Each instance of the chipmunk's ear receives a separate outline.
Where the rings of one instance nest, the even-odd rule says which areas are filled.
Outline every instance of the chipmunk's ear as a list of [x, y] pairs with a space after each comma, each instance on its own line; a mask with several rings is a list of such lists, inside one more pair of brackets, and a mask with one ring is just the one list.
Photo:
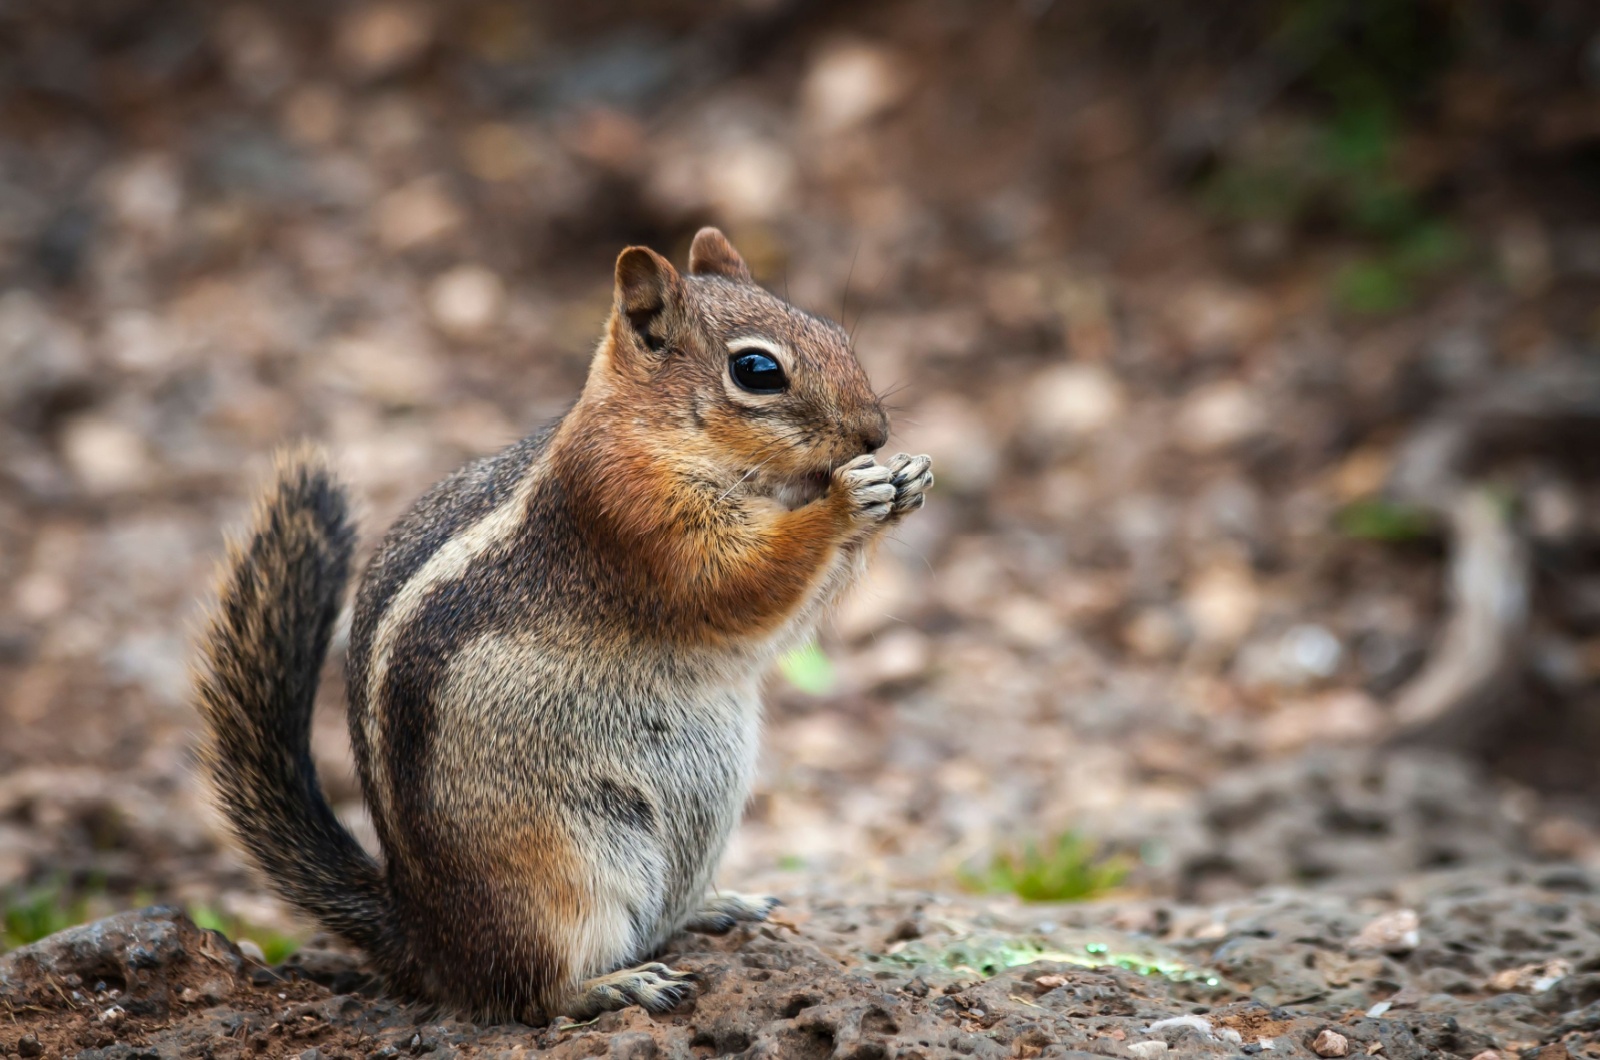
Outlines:
[[660, 351], [666, 344], [665, 314], [678, 303], [682, 279], [672, 265], [661, 255], [647, 248], [635, 246], [626, 248], [617, 259], [615, 274], [614, 315], [619, 329], [626, 332], [641, 345], [652, 352]]
[[721, 231], [714, 227], [704, 227], [697, 232], [691, 247], [689, 257], [689, 274], [694, 275], [716, 275], [739, 283], [753, 283], [752, 275], [745, 261]]

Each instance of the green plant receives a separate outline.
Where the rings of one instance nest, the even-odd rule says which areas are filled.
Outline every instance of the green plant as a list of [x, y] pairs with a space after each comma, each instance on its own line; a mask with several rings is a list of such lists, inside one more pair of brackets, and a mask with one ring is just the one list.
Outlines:
[[1435, 520], [1431, 514], [1422, 508], [1378, 499], [1368, 499], [1349, 503], [1336, 514], [1335, 521], [1338, 531], [1349, 538], [1393, 542], [1413, 541], [1430, 536], [1436, 532]]
[[1466, 236], [1426, 204], [1426, 188], [1399, 163], [1409, 117], [1433, 90], [1459, 48], [1459, 14], [1442, 0], [1286, 0], [1278, 5], [1263, 46], [1275, 69], [1292, 72], [1288, 80], [1292, 122], [1264, 122], [1226, 149], [1201, 190], [1202, 202], [1222, 221], [1271, 221], [1288, 228], [1319, 228], [1357, 244], [1354, 258], [1335, 271], [1329, 288], [1336, 304], [1352, 314], [1382, 314], [1409, 305], [1426, 281], [1462, 261], [1470, 248]]
[[835, 675], [832, 662], [814, 640], [787, 653], [779, 660], [779, 670], [787, 681], [796, 688], [811, 695], [824, 695], [831, 691], [835, 684]]
[[0, 952], [34, 942], [86, 920], [88, 915], [88, 897], [72, 888], [63, 877], [47, 883], [26, 889], [12, 887], [3, 893], [3, 927], [0, 931]]
[[301, 940], [268, 928], [250, 925], [235, 916], [223, 913], [209, 906], [201, 905], [191, 905], [188, 910], [190, 918], [196, 925], [204, 929], [217, 931], [234, 940], [248, 938], [260, 947], [268, 965], [280, 964], [300, 948]]
[[1033, 841], [996, 852], [986, 868], [979, 871], [963, 870], [960, 880], [968, 889], [990, 893], [1009, 892], [1027, 901], [1077, 901], [1099, 897], [1120, 885], [1127, 876], [1129, 865], [1123, 857], [1101, 857], [1097, 844], [1073, 832], [1065, 832], [1042, 847]]

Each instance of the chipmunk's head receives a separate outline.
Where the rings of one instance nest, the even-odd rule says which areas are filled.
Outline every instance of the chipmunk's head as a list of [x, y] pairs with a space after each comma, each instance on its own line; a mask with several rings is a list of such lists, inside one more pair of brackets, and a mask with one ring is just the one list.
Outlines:
[[625, 249], [617, 260], [614, 305], [608, 332], [592, 373], [612, 401], [635, 412], [635, 420], [660, 437], [662, 451], [692, 455], [795, 507], [823, 493], [833, 467], [885, 445], [889, 429], [886, 415], [840, 325], [794, 308], [755, 284], [743, 259], [720, 231], [707, 227], [695, 235], [685, 276], [656, 252], [638, 246]]

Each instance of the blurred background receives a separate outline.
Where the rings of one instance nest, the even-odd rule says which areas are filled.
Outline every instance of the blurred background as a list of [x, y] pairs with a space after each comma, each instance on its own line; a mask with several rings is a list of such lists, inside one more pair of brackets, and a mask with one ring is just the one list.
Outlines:
[[[722, 881], [795, 890], [822, 879], [1071, 898], [1126, 890], [1204, 900], [1276, 883], [1317, 884], [1500, 861], [1600, 861], [1600, 483], [1600, 8], [1584, 0], [1248, 0], [1199, 6], [1147, 0], [544, 2], [60, 0], [0, 6], [0, 890], [8, 945], [97, 910], [161, 897], [288, 947], [296, 930], [224, 847], [193, 776], [188, 641], [216, 559], [278, 444], [303, 435], [324, 442], [365, 506], [365, 546], [434, 479], [561, 412], [582, 383], [622, 245], [646, 242], [681, 261], [698, 225], [723, 225], [765, 284], [800, 305], [844, 320], [876, 385], [894, 390], [895, 448], [934, 454], [940, 484], [814, 649], [789, 658], [774, 682], [761, 779]], [[345, 818], [365, 829], [347, 752], [338, 659], [331, 661], [314, 742], [323, 782]]]

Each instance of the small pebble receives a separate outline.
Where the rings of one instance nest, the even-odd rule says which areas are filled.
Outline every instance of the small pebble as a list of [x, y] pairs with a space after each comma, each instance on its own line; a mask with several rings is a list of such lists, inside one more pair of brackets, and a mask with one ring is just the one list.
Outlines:
[[107, 1024], [114, 1025], [120, 1022], [125, 1018], [127, 1014], [125, 1009], [118, 1005], [112, 1005], [99, 1013], [98, 1017], [98, 1021]]
[[1141, 1060], [1153, 1060], [1166, 1054], [1169, 1047], [1165, 1041], [1150, 1040], [1126, 1044], [1126, 1048], [1129, 1053]]
[[1037, 993], [1042, 994], [1065, 985], [1068, 981], [1064, 976], [1056, 975], [1041, 975], [1034, 982], [1034, 988]]
[[244, 956], [263, 965], [267, 964], [265, 955], [258, 943], [248, 938], [242, 938], [236, 941], [237, 947]]
[[428, 297], [429, 310], [436, 324], [444, 331], [455, 336], [472, 338], [490, 330], [501, 316], [505, 299], [505, 285], [495, 272], [479, 265], [460, 265], [441, 275], [430, 287]]
[[34, 1034], [30, 1033], [25, 1035], [18, 1041], [16, 1049], [19, 1056], [25, 1058], [32, 1058], [39, 1057], [42, 1053], [42, 1046]]
[[1353, 950], [1367, 950], [1395, 954], [1407, 953], [1417, 948], [1420, 940], [1420, 918], [1414, 910], [1400, 909], [1380, 916], [1368, 923], [1350, 942], [1349, 948]]
[[1312, 1049], [1318, 1056], [1326, 1058], [1344, 1057], [1348, 1055], [1349, 1049], [1348, 1039], [1343, 1035], [1330, 1029], [1324, 1029], [1317, 1036], [1312, 1045]]

